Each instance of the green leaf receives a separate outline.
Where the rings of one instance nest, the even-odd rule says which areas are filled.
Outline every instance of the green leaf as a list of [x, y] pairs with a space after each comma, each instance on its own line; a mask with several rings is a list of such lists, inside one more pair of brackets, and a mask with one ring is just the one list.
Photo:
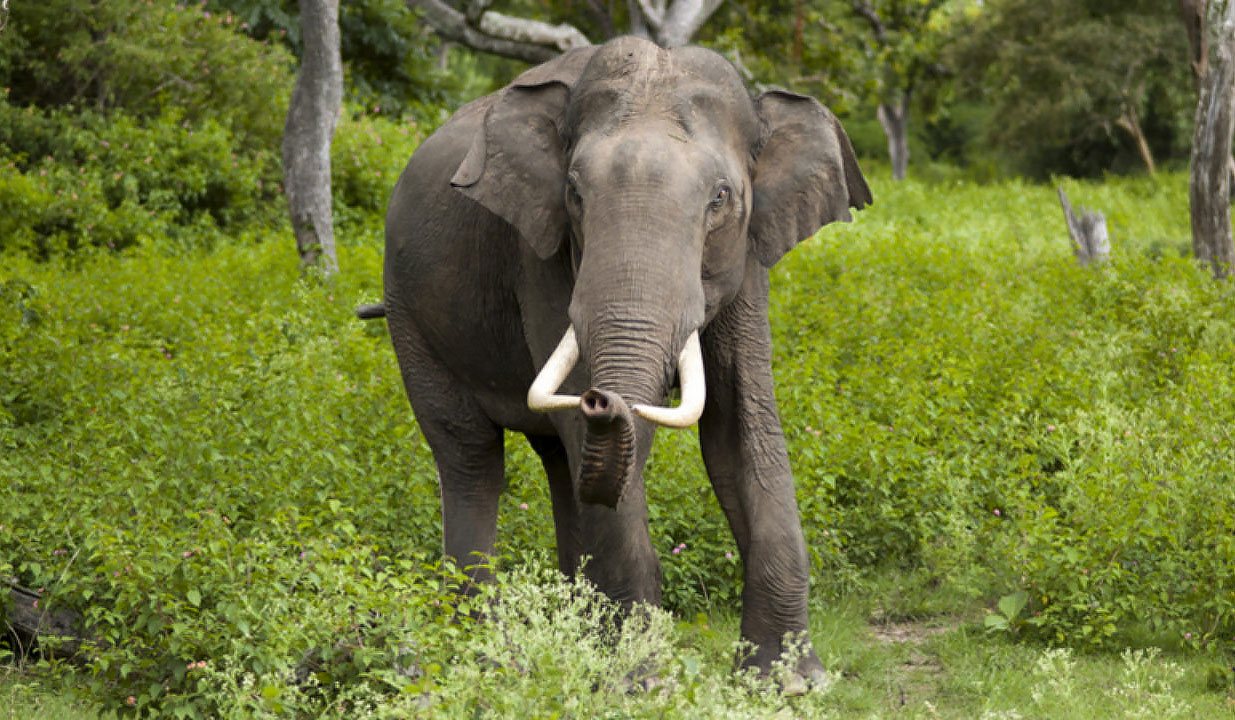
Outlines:
[[997, 606], [1000, 613], [1008, 620], [1015, 619], [1027, 604], [1028, 597], [1028, 593], [1024, 591], [1019, 591], [1002, 597], [999, 601]]

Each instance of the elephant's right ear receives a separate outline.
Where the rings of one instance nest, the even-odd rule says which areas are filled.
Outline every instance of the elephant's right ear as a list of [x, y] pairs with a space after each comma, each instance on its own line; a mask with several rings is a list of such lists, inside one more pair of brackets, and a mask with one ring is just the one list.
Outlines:
[[511, 224], [543, 260], [557, 252], [567, 233], [569, 221], [564, 202], [567, 157], [562, 134], [562, 123], [571, 90], [595, 48], [589, 47], [573, 50], [527, 71], [501, 92], [487, 111], [483, 126], [451, 181], [461, 192]]

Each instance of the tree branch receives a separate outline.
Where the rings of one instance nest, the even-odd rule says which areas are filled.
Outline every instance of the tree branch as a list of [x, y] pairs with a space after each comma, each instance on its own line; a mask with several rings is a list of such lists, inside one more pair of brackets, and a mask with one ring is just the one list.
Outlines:
[[674, 47], [687, 44], [702, 25], [719, 7], [723, 0], [674, 0], [665, 12], [663, 21], [657, 32], [657, 40], [663, 47]]
[[867, 3], [860, 0], [853, 0], [852, 6], [855, 13], [867, 21], [875, 35], [876, 39], [881, 43], [886, 43], [888, 37], [886, 28], [875, 9]]
[[608, 38], [614, 37], [618, 34], [614, 22], [610, 8], [603, 0], [586, 0], [586, 5], [594, 18], [601, 28], [601, 32]]
[[650, 0], [636, 0], [644, 20], [653, 31], [659, 32], [665, 20], [665, 3], [663, 0], [654, 5]]
[[[531, 63], [544, 62], [571, 48], [591, 45], [590, 41], [576, 28], [568, 24], [554, 25], [538, 21], [516, 18], [492, 11], [483, 9], [476, 23], [469, 22], [467, 16], [439, 0], [404, 0], [408, 6], [422, 11], [426, 20], [440, 36], [476, 50]], [[469, 11], [489, 4], [484, 0], [469, 0]]]

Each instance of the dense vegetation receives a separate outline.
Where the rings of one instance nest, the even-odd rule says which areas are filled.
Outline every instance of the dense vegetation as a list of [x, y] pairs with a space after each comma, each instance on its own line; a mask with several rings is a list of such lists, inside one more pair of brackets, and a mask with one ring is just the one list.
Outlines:
[[[913, 596], [932, 584], [947, 587], [954, 611], [975, 602], [998, 610], [991, 628], [1080, 647], [1156, 644], [1225, 655], [1235, 634], [1235, 549], [1229, 368], [1235, 340], [1230, 288], [1213, 284], [1184, 257], [1183, 178], [1073, 186], [1073, 193], [1109, 210], [1118, 246], [1112, 263], [1088, 270], [1072, 263], [1050, 189], [1020, 184], [876, 183], [880, 203], [851, 226], [831, 228], [786, 259], [775, 274], [779, 394], [815, 569], [818, 603], [870, 588], [875, 567], [907, 574], [909, 588], [884, 600], [887, 613], [911, 615], [939, 610]], [[204, 252], [138, 248], [123, 254], [81, 252], [71, 264], [6, 255], [1, 335], [4, 354], [0, 519], [3, 573], [47, 592], [47, 602], [81, 609], [102, 640], [92, 680], [100, 697], [203, 708], [220, 699], [188, 666], [205, 659], [237, 683], [249, 672], [275, 687], [315, 647], [335, 661], [326, 697], [349, 693], [354, 673], [398, 692], [394, 648], [414, 648], [418, 663], [449, 665], [445, 638], [463, 631], [443, 626], [435, 473], [405, 405], [383, 328], [353, 321], [349, 308], [378, 294], [380, 251], [375, 229], [353, 235], [341, 255], [346, 272], [330, 287], [298, 275], [279, 234]], [[735, 609], [741, 568], [688, 434], [662, 433], [649, 470], [654, 539], [663, 552], [667, 604], [684, 616]], [[514, 438], [501, 527], [503, 553], [517, 565], [548, 562], [552, 552], [548, 497], [532, 454]]]
[[[741, 572], [731, 537], [706, 481], [692, 433], [661, 432], [648, 471], [653, 536], [664, 563], [666, 605], [680, 621], [656, 613], [626, 625], [615, 652], [584, 628], [612, 622], [605, 604], [543, 572], [553, 556], [550, 505], [538, 463], [521, 438], [512, 436], [500, 527], [504, 593], [485, 624], [456, 613], [452, 569], [441, 567], [435, 470], [403, 395], [383, 325], [355, 321], [350, 309], [380, 296], [381, 216], [393, 180], [422, 136], [462, 97], [507, 78], [515, 68], [449, 51], [450, 74], [434, 63], [440, 50], [400, 3], [371, 0], [349, 8], [351, 100], [334, 141], [333, 174], [342, 273], [331, 281], [298, 273], [280, 189], [279, 138], [297, 50], [288, 2], [232, 0], [185, 8], [166, 0], [118, 0], [82, 9], [60, 2], [17, 4], [0, 47], [0, 469], [0, 577], [41, 591], [43, 607], [78, 610], [92, 633], [88, 665], [65, 676], [113, 711], [171, 716], [406, 716], [429, 706], [445, 718], [482, 712], [750, 717], [782, 706], [770, 684], [728, 677]], [[992, 175], [1021, 161], [1010, 155], [983, 168], [917, 164], [910, 182], [894, 183], [867, 157], [877, 202], [851, 225], [828, 227], [773, 271], [778, 393], [814, 569], [816, 622], [881, 620], [955, 616], [963, 641], [995, 656], [1017, 643], [1102, 651], [1151, 646], [1213, 665], [1211, 702], [1229, 702], [1235, 649], [1235, 388], [1235, 298], [1188, 259], [1187, 185], [1182, 174], [1063, 182], [1076, 202], [1106, 211], [1115, 247], [1110, 263], [1083, 269], [1072, 260], [1053, 188]], [[719, 19], [703, 40], [743, 51], [753, 69], [832, 62], [838, 78], [857, 78], [855, 59], [774, 45], [772, 5]], [[1144, 668], [1164, 665], [1145, 653], [1128, 656], [1097, 717], [1115, 717], [1132, 702], [1165, 718], [1186, 713]], [[959, 718], [991, 711], [1060, 717], [1067, 694], [992, 705], [968, 689]], [[955, 148], [955, 118], [989, 122], [959, 99], [918, 140]], [[1021, 669], [1045, 686], [1068, 677], [1075, 657], [1054, 649]], [[860, 658], [830, 646], [819, 651], [846, 683], [878, 685]], [[863, 113], [884, 86], [874, 82], [860, 94], [837, 94], [860, 138]], [[792, 712], [813, 717], [847, 709], [846, 691], [794, 703]], [[1171, 100], [1150, 139], [1178, 153], [1177, 101]], [[624, 694], [649, 666], [666, 682], [662, 693]], [[1014, 27], [1023, 3], [1007, 1], [982, 32]], [[969, 131], [951, 160], [967, 162], [981, 133]], [[930, 46], [878, 50], [883, 59], [934, 53]], [[404, 56], [393, 80], [379, 71], [381, 57]], [[1174, 71], [1158, 58], [1147, 89]], [[1060, 157], [1043, 144], [1038, 171]], [[1115, 139], [1086, 135], [1074, 149]]]

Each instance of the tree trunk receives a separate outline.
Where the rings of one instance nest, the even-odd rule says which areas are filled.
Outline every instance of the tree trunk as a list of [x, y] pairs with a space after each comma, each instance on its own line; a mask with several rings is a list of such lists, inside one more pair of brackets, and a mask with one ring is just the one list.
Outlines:
[[698, 30], [721, 4], [722, 0], [673, 0], [666, 10], [663, 23], [657, 33], [657, 42], [664, 47], [675, 47], [688, 44]]
[[1215, 277], [1221, 279], [1228, 275], [1235, 260], [1235, 242], [1232, 237], [1230, 214], [1231, 175], [1228, 169], [1235, 124], [1235, 0], [1221, 6], [1218, 2], [1210, 5], [1210, 21], [1213, 52], [1202, 85], [1196, 113], [1190, 168], [1190, 205], [1194, 255], [1198, 260], [1210, 263]]
[[898, 101], [881, 103], [878, 108], [877, 116], [887, 138], [890, 158], [894, 180], [902, 180], [906, 177], [909, 158], [908, 135], [909, 97], [903, 94]]
[[1198, 83], [1205, 77], [1207, 68], [1208, 46], [1205, 30], [1205, 19], [1207, 7], [1207, 0], [1178, 0], [1181, 17], [1185, 25], [1189, 41], [1190, 61], [1194, 75]]
[[[466, 15], [443, 0], [404, 0], [409, 7], [421, 10], [425, 19], [440, 36], [476, 50], [533, 63], [544, 62], [571, 48], [590, 45], [591, 41], [575, 27], [564, 23], [558, 25], [506, 15], [488, 9], [489, 0], [473, 0], [468, 3]], [[673, 47], [687, 44], [702, 25], [719, 7], [723, 0], [673, 0], [672, 4], [664, 0], [626, 0], [631, 34], [654, 40], [664, 47]], [[610, 33], [613, 22], [604, 23], [603, 19], [609, 16], [597, 2], [589, 2], [589, 7]]]
[[1147, 173], [1151, 176], [1156, 175], [1156, 165], [1150, 148], [1139, 122], [1135, 109], [1129, 105], [1125, 108], [1124, 112], [1115, 123], [1128, 132], [1136, 144], [1142, 160], [1146, 167]]
[[300, 0], [301, 29], [304, 48], [300, 68], [289, 106], [282, 146], [284, 181], [292, 223], [302, 267], [319, 264], [327, 276], [338, 273], [332, 222], [331, 175], [330, 150], [342, 99], [342, 70], [338, 21], [338, 0]]

